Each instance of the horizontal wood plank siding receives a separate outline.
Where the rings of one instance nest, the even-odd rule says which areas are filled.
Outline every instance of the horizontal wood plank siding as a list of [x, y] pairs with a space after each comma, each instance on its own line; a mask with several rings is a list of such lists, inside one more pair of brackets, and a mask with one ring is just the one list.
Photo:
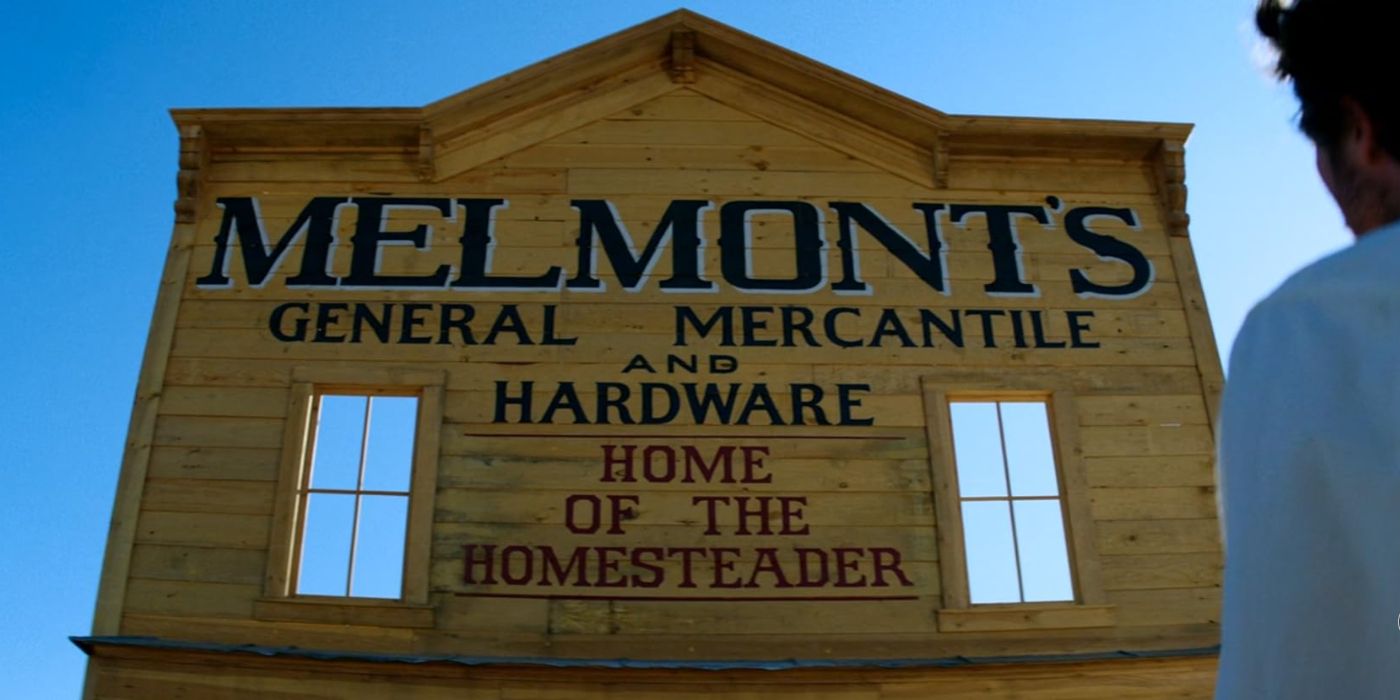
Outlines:
[[[165, 371], [122, 617], [123, 634], [394, 653], [682, 658], [924, 657], [1182, 648], [1216, 643], [1221, 565], [1212, 462], [1214, 442], [1197, 349], [1151, 162], [1132, 158], [943, 154], [947, 183], [936, 189], [774, 119], [791, 105], [747, 108], [715, 97], [745, 92], [625, 83], [608, 82], [609, 98], [664, 92], [577, 127], [516, 105], [501, 126], [457, 124], [441, 144], [446, 164], [486, 160], [464, 170], [425, 178], [418, 149], [276, 151], [217, 146], [203, 174], [193, 246]], [[939, 628], [943, 597], [922, 376], [985, 377], [1004, 367], [1048, 378], [1075, 395], [1071, 417], [1094, 534], [1082, 555], [1097, 559], [1104, 599], [1078, 613], [1039, 615], [1040, 627], [970, 615], [961, 632]], [[288, 421], [296, 422], [294, 374], [408, 367], [444, 376], [426, 605], [403, 613], [267, 599], [263, 586], [281, 526], [273, 517]], [[627, 292], [604, 252], [594, 266], [607, 291], [307, 290], [286, 285], [307, 247], [302, 234], [263, 287], [249, 286], [238, 246], [227, 251], [228, 289], [195, 283], [213, 271], [222, 197], [256, 197], [269, 243], [286, 234], [312, 196], [504, 198], [493, 223], [492, 275], [537, 275], [554, 265], [576, 274], [581, 221], [572, 200], [607, 199], [640, 252], [673, 200], [704, 200], [701, 265], [717, 294], [675, 294], [657, 288], [674, 270], [667, 246], [641, 289]], [[680, 672], [624, 681], [553, 681], [545, 671], [457, 686], [447, 680], [476, 670], [405, 674], [356, 667], [354, 680], [306, 668], [200, 675], [132, 658], [98, 662], [95, 697], [144, 698], [176, 688], [192, 696], [248, 691], [274, 697], [339, 697], [372, 688], [424, 697], [711, 697], [720, 691], [708, 679]], [[725, 696], [861, 697], [1164, 697], [1159, 688], [1208, 688], [1213, 659], [1061, 666], [1033, 673], [1023, 668], [864, 672], [858, 683], [744, 679]], [[810, 386], [858, 385], [865, 427], [827, 426], [810, 414], [802, 425], [718, 425], [683, 415], [664, 425], [641, 425], [638, 397], [609, 421], [498, 422], [497, 393], [520, 391], [533, 381], [536, 419], [560, 382], [574, 382], [579, 403], [595, 419], [612, 383], [733, 383], [741, 405], [763, 384], [777, 405], [788, 405]], [[676, 560], [657, 565], [668, 581], [654, 590], [465, 583], [466, 545], [573, 548], [736, 548], [734, 591], [682, 586]], [[820, 212], [821, 255], [830, 279], [812, 294], [737, 293], [723, 280], [720, 208], [744, 200], [804, 202]], [[1109, 286], [1133, 280], [1131, 264], [1096, 255], [1055, 226], [1016, 217], [1020, 277], [1036, 294], [992, 297], [984, 288], [1005, 272], [990, 255], [987, 217], [943, 218], [933, 239], [917, 203], [1041, 206], [1050, 195], [1065, 209], [1090, 206], [1131, 209], [1136, 226], [1104, 217], [1094, 230], [1126, 240], [1152, 262], [1152, 285], [1135, 298], [1110, 300], [1075, 292], [1075, 275]], [[605, 482], [600, 444], [604, 444], [765, 447], [764, 480], [751, 483]], [[858, 273], [874, 292], [849, 296], [831, 288], [842, 273], [841, 219], [832, 202], [864, 202], [919, 250], [942, 240], [948, 289], [942, 294], [858, 226]], [[881, 587], [777, 588], [778, 574], [751, 572], [766, 547], [781, 567], [797, 567], [795, 547], [864, 552], [855, 573], [873, 577], [872, 549], [898, 552], [906, 586], [886, 569]], [[405, 209], [394, 213], [388, 231], [431, 226], [428, 248], [384, 244], [375, 269], [384, 276], [460, 272], [462, 221]], [[802, 498], [801, 537], [770, 530], [745, 535], [732, 507], [708, 523], [696, 498]], [[756, 213], [742, 247], [756, 277], [781, 278], [796, 271], [791, 217]], [[622, 535], [569, 531], [566, 500], [577, 493], [636, 497]], [[424, 323], [405, 331], [396, 319], [385, 343], [367, 327], [351, 342], [355, 304], [376, 315], [422, 304]], [[348, 207], [335, 225], [330, 275], [347, 275], [357, 216]], [[737, 342], [679, 326], [678, 304], [702, 318], [732, 312]], [[700, 361], [714, 354], [736, 357], [735, 372], [665, 370], [667, 355]], [[509, 309], [535, 337], [525, 343], [508, 324], [495, 344], [484, 340]], [[284, 303], [283, 331], [304, 320], [307, 338], [279, 343], [269, 326]], [[546, 346], [538, 334], [548, 305], [558, 333], [580, 341]], [[445, 303], [471, 307], [469, 330], [442, 321]], [[346, 305], [321, 318], [326, 342], [312, 342], [321, 303]], [[812, 318], [800, 331], [782, 326], [794, 307]], [[640, 355], [661, 368], [623, 372]], [[954, 337], [922, 319], [959, 325]], [[743, 347], [743, 319], [751, 322], [752, 346]], [[918, 149], [891, 135], [890, 149]]]

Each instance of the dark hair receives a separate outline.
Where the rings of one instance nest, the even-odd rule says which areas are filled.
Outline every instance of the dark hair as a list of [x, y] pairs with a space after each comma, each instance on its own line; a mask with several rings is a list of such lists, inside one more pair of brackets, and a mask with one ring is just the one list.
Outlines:
[[1290, 79], [1300, 103], [1299, 124], [1303, 133], [1325, 149], [1336, 145], [1349, 127], [1344, 98], [1351, 98], [1374, 122], [1378, 143], [1393, 157], [1400, 159], [1400, 3], [1393, 0], [1296, 0], [1286, 6], [1279, 0], [1261, 0], [1255, 15], [1258, 30], [1273, 43], [1279, 53], [1276, 71], [1281, 79]]

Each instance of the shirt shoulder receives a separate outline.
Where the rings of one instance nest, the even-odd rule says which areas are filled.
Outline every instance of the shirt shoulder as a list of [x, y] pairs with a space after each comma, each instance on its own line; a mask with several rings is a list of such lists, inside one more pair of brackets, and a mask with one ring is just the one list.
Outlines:
[[1364, 237], [1352, 245], [1315, 261], [1292, 275], [1262, 302], [1257, 310], [1265, 311], [1288, 304], [1327, 301], [1340, 304], [1355, 296], [1388, 295], [1400, 295], [1400, 247], [1400, 221]]

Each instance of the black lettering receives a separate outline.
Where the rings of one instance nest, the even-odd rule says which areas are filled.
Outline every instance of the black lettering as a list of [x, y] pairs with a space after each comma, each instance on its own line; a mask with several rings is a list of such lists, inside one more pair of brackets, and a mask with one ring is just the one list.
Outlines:
[[[731, 201], [720, 207], [721, 230], [720, 239], [722, 273], [726, 281], [742, 291], [804, 292], [816, 290], [824, 284], [824, 244], [821, 231], [819, 211], [812, 204], [800, 201]], [[792, 216], [794, 253], [796, 258], [796, 271], [793, 277], [786, 279], [756, 278], [751, 275], [752, 262], [750, 240], [750, 215], [761, 212], [786, 213]]]
[[451, 283], [452, 287], [473, 290], [515, 289], [520, 290], [558, 289], [562, 279], [562, 268], [552, 265], [544, 274], [533, 276], [491, 275], [490, 270], [494, 243], [495, 208], [508, 205], [504, 199], [478, 199], [458, 198], [456, 202], [465, 208], [463, 233], [460, 239], [462, 252], [460, 277]]
[[312, 342], [319, 343], [344, 343], [347, 337], [343, 335], [330, 335], [330, 326], [339, 323], [339, 312], [348, 310], [349, 305], [345, 303], [322, 303], [318, 306], [315, 326], [316, 330]]
[[431, 309], [433, 305], [424, 303], [408, 303], [403, 305], [403, 311], [398, 342], [404, 344], [427, 344], [433, 341], [431, 337], [415, 335], [415, 330], [426, 323], [427, 319], [423, 318], [420, 314]]
[[476, 341], [469, 325], [475, 313], [474, 307], [468, 304], [443, 304], [440, 311], [438, 344], [451, 344], [450, 331], [454, 329], [458, 331], [459, 336], [463, 345], [475, 345]]
[[895, 309], [886, 307], [882, 312], [869, 344], [872, 347], [881, 347], [883, 338], [887, 336], [893, 336], [898, 338], [902, 347], [915, 347], [914, 341], [907, 332]]
[[831, 286], [834, 291], [849, 293], [869, 293], [869, 285], [860, 278], [859, 263], [859, 249], [855, 233], [856, 225], [866, 231], [893, 256], [916, 274], [921, 280], [939, 292], [947, 292], [942, 257], [942, 242], [938, 230], [936, 213], [943, 208], [942, 204], [913, 204], [914, 208], [924, 213], [929, 252], [926, 256], [906, 235], [865, 204], [856, 202], [829, 202], [838, 215], [838, 245], [842, 254], [842, 278]]
[[742, 344], [746, 347], [769, 347], [776, 346], [778, 342], [776, 339], [760, 339], [756, 337], [757, 332], [767, 328], [767, 320], [758, 318], [760, 314], [771, 314], [773, 311], [772, 307], [750, 306], [743, 306], [740, 310], [743, 338]]
[[574, 387], [574, 382], [560, 382], [553, 397], [540, 418], [540, 423], [548, 424], [553, 423], [554, 414], [562, 409], [573, 413], [573, 424], [588, 424], [589, 420], [583, 408], [582, 403]]
[[846, 315], [860, 316], [860, 309], [852, 307], [839, 307], [829, 310], [824, 317], [824, 324], [827, 338], [840, 347], [856, 347], [862, 345], [862, 341], [843, 338], [837, 331], [837, 320], [839, 316]]
[[874, 418], [855, 418], [852, 411], [862, 405], [862, 400], [852, 395], [856, 392], [862, 392], [867, 393], [871, 390], [869, 384], [837, 384], [838, 396], [839, 418], [839, 425], [851, 425], [866, 426], [874, 424]]
[[[678, 391], [668, 384], [644, 382], [640, 387], [642, 398], [642, 424], [649, 425], [656, 425], [670, 423], [678, 414], [681, 408]], [[657, 411], [657, 394], [665, 397], [667, 407], [664, 412]]]
[[282, 342], [298, 342], [306, 340], [309, 319], [305, 317], [298, 317], [293, 322], [293, 330], [289, 333], [283, 332], [283, 319], [286, 313], [291, 310], [298, 310], [304, 313], [309, 312], [309, 304], [304, 302], [288, 302], [274, 308], [269, 317], [269, 330], [276, 339]]
[[483, 345], [495, 345], [497, 336], [503, 333], [513, 333], [516, 337], [516, 345], [533, 345], [534, 343], [530, 336], [520, 315], [517, 305], [511, 304], [504, 304], [501, 308], [492, 326], [483, 341]]
[[557, 306], [550, 304], [543, 307], [544, 312], [542, 345], [554, 345], [571, 346], [577, 344], [578, 337], [561, 337], [556, 334], [556, 318]]
[[1028, 216], [1042, 225], [1047, 225], [1051, 222], [1045, 208], [1040, 206], [990, 205], [954, 204], [948, 208], [951, 222], [959, 225], [968, 214], [983, 214], [986, 218], [989, 237], [988, 250], [992, 253], [995, 277], [993, 282], [984, 285], [987, 294], [1033, 296], [1039, 293], [1036, 287], [1023, 281], [1018, 238], [1013, 216]]
[[574, 200], [570, 203], [580, 214], [577, 244], [578, 255], [577, 272], [566, 284], [570, 289], [603, 289], [603, 282], [594, 275], [595, 254], [592, 246], [595, 238], [601, 242], [603, 251], [623, 288], [633, 292], [645, 284], [659, 257], [659, 251], [669, 237], [672, 249], [672, 276], [658, 284], [660, 289], [667, 290], [708, 291], [715, 289], [713, 283], [703, 279], [703, 261], [699, 253], [703, 246], [700, 234], [700, 221], [703, 211], [712, 205], [708, 200], [672, 200], [640, 253], [636, 252], [635, 244], [611, 203], [605, 200]]
[[1100, 348], [1102, 343], [1083, 340], [1083, 334], [1091, 330], [1087, 320], [1081, 322], [1081, 319], [1093, 319], [1095, 311], [1067, 311], [1066, 316], [1069, 327], [1071, 348]]
[[1114, 218], [1134, 228], [1138, 223], [1135, 213], [1128, 208], [1080, 207], [1069, 211], [1065, 218], [1066, 233], [1075, 242], [1089, 249], [1102, 259], [1119, 261], [1128, 264], [1132, 268], [1133, 276], [1129, 282], [1118, 285], [1102, 285], [1089, 280], [1080, 268], [1071, 269], [1069, 273], [1073, 291], [1080, 296], [1091, 297], [1132, 297], [1147, 290], [1153, 282], [1153, 266], [1144, 254], [1137, 248], [1115, 237], [1097, 233], [1088, 228], [1089, 220], [1096, 218]]
[[950, 310], [951, 324], [938, 317], [935, 311], [927, 309], [921, 309], [920, 314], [923, 336], [923, 347], [934, 347], [932, 332], [933, 328], [937, 328], [938, 332], [950, 343], [959, 348], [964, 347], [964, 342], [961, 311], [957, 309]]
[[232, 238], [237, 237], [248, 285], [261, 288], [276, 269], [294, 240], [302, 233], [306, 234], [299, 274], [285, 280], [288, 287], [332, 287], [338, 281], [328, 273], [339, 207], [350, 200], [340, 197], [318, 197], [311, 199], [275, 244], [271, 244], [263, 228], [257, 200], [251, 197], [225, 197], [216, 199], [216, 204], [224, 211], [220, 228], [214, 239], [215, 249], [210, 272], [195, 281], [199, 287], [226, 287], [232, 284], [228, 274], [228, 249]]
[[727, 396], [721, 397], [717, 384], [705, 384], [702, 395], [696, 394], [700, 386], [695, 383], [683, 383], [681, 386], [685, 393], [690, 410], [696, 424], [704, 424], [708, 422], [708, 417], [711, 410], [715, 412], [718, 424], [729, 424], [734, 405], [737, 399], [739, 388], [739, 384], [730, 384]]
[[766, 384], [755, 384], [751, 387], [749, 397], [736, 422], [739, 425], [750, 425], [750, 415], [756, 411], [762, 411], [768, 415], [770, 425], [786, 425], [785, 420], [777, 408]]
[[692, 327], [700, 338], [707, 337], [716, 325], [720, 325], [720, 346], [734, 346], [733, 321], [733, 306], [724, 306], [717, 308], [707, 321], [702, 322], [693, 310], [687, 306], [678, 306], [674, 308], [676, 313], [674, 345], [683, 347], [688, 345], [688, 340], [686, 336], [686, 325]]
[[389, 331], [393, 313], [393, 304], [383, 304], [381, 314], [376, 316], [368, 304], [356, 303], [353, 310], [353, 322], [350, 339], [350, 343], [361, 343], [364, 327], [368, 326], [380, 343], [388, 343], [390, 335]]
[[510, 422], [506, 416], [507, 408], [511, 406], [518, 406], [520, 411], [517, 423], [528, 424], [533, 423], [531, 406], [533, 394], [533, 381], [524, 381], [520, 383], [520, 395], [512, 397], [509, 393], [510, 381], [497, 381], [495, 384], [496, 388], [495, 407], [493, 419], [493, 423], [506, 423]]
[[1004, 310], [969, 309], [964, 311], [964, 315], [979, 317], [981, 321], [983, 340], [983, 347], [990, 348], [997, 348], [995, 330], [991, 319], [995, 316], [1002, 316], [1006, 314]]
[[452, 267], [447, 264], [440, 265], [433, 273], [426, 275], [380, 275], [379, 265], [383, 244], [407, 243], [420, 250], [430, 249], [432, 226], [418, 224], [411, 231], [385, 231], [390, 210], [400, 208], [433, 209], [446, 218], [452, 215], [451, 200], [446, 198], [404, 198], [358, 197], [351, 200], [359, 209], [355, 232], [351, 237], [352, 247], [350, 270], [348, 276], [342, 281], [342, 285], [364, 287], [444, 287]]

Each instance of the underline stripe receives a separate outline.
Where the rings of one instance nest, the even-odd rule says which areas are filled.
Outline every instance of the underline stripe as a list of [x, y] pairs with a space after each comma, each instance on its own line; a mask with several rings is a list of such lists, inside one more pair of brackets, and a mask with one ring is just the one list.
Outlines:
[[728, 596], [601, 596], [553, 594], [501, 593], [459, 593], [453, 594], [460, 597], [505, 598], [563, 600], [699, 602], [827, 602], [850, 601], [858, 602], [881, 601], [905, 601], [918, 600], [918, 596], [813, 596], [795, 597], [773, 596], [734, 597]]

